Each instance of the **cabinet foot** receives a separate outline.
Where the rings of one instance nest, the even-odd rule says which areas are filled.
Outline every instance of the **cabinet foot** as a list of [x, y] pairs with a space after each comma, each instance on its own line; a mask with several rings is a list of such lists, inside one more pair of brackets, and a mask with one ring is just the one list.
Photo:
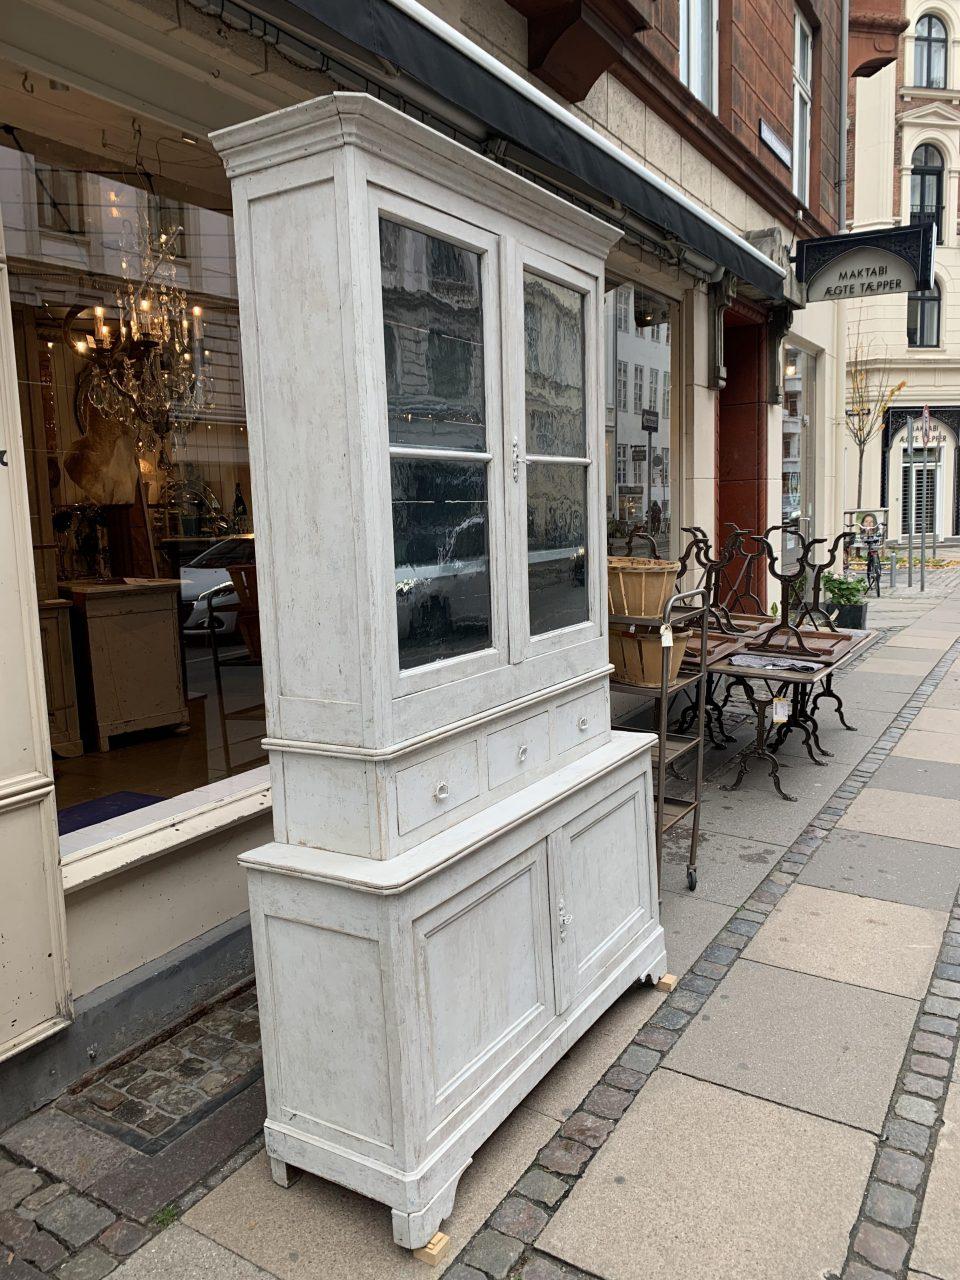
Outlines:
[[459, 1179], [472, 1161], [468, 1160], [423, 1209], [412, 1213], [405, 1213], [396, 1209], [392, 1210], [393, 1235], [396, 1243], [405, 1249], [426, 1251], [439, 1233], [439, 1225], [452, 1211]]
[[289, 1165], [281, 1159], [270, 1156], [271, 1174], [275, 1182], [282, 1187], [287, 1188], [293, 1184], [301, 1175], [301, 1170]]

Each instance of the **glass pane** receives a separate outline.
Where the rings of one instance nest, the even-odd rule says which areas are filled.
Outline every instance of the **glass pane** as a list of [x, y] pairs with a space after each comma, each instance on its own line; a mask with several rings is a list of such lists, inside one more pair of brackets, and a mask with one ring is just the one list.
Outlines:
[[[671, 307], [667, 300], [636, 285], [635, 325], [629, 333], [615, 333], [616, 358], [631, 367], [633, 392], [627, 404], [617, 406], [608, 388], [607, 421], [614, 420], [618, 459], [611, 546], [615, 554], [625, 554], [625, 536], [634, 527], [654, 538], [660, 554], [669, 557], [671, 544], [670, 423], [670, 370], [672, 350]], [[645, 543], [636, 542], [636, 555], [647, 555]]]
[[405, 669], [490, 647], [491, 623], [486, 464], [392, 458], [391, 467], [395, 577], [400, 667]]
[[574, 290], [525, 272], [524, 289], [526, 444], [528, 454], [543, 455], [585, 456], [584, 348], [583, 296]]
[[[14, 297], [25, 300], [15, 308], [16, 355], [47, 686], [59, 831], [77, 843], [104, 838], [102, 825], [141, 808], [143, 824], [155, 821], [151, 806], [266, 763], [257, 566], [230, 217], [210, 209], [160, 200], [137, 185], [56, 164], [57, 147], [38, 139], [36, 154], [5, 150], [2, 209]], [[120, 330], [132, 297], [146, 303], [153, 345], [135, 343]], [[132, 398], [152, 384], [151, 352], [164, 372], [157, 411]], [[56, 290], [37, 289], [37, 280], [56, 280]], [[36, 237], [37, 222], [56, 234]]]
[[389, 437], [391, 444], [482, 450], [485, 446], [485, 422], [480, 255], [436, 237], [381, 219], [380, 244]]
[[527, 470], [527, 518], [530, 627], [533, 636], [588, 620], [587, 562], [586, 467], [567, 463], [529, 463]]
[[930, 64], [929, 87], [936, 88], [941, 88], [945, 86], [945, 72], [946, 50], [945, 44], [935, 42], [930, 45]]
[[799, 534], [807, 534], [809, 495], [805, 491], [806, 472], [810, 464], [809, 453], [810, 412], [813, 363], [805, 353], [788, 346], [784, 351], [784, 366], [782, 432], [782, 552], [785, 564], [794, 565], [800, 549]]

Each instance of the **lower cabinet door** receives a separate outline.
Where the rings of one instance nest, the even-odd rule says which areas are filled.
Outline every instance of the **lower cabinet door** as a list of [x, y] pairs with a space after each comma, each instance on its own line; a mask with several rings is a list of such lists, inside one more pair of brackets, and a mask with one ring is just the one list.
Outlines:
[[650, 920], [656, 861], [649, 828], [643, 778], [591, 807], [548, 839], [552, 923], [559, 1012], [569, 1006], [637, 936]]
[[555, 1001], [552, 967], [545, 840], [538, 842], [448, 900], [413, 921], [417, 969], [418, 999], [430, 1127], [437, 1126], [469, 1097], [492, 1088], [496, 1077], [554, 1017]]

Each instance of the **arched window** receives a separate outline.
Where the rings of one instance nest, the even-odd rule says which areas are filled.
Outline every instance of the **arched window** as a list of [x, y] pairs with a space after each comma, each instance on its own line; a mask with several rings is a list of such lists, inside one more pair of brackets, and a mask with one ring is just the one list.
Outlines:
[[940, 320], [941, 294], [939, 286], [935, 284], [931, 290], [910, 292], [908, 296], [907, 337], [909, 347], [932, 348], [940, 345]]
[[929, 14], [921, 17], [917, 22], [914, 47], [915, 51], [915, 65], [914, 82], [915, 86], [939, 89], [946, 88], [946, 69], [947, 35], [945, 25], [938, 17]]
[[912, 173], [911, 182], [911, 223], [924, 222], [932, 219], [936, 222], [938, 243], [942, 243], [944, 164], [943, 157], [937, 147], [931, 144], [923, 144], [914, 150], [911, 162]]

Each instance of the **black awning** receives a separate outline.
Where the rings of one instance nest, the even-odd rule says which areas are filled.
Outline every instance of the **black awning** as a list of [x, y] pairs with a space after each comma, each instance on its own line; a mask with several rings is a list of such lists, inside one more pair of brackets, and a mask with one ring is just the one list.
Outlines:
[[726, 235], [685, 202], [642, 176], [406, 13], [385, 0], [252, 0], [252, 8], [290, 28], [298, 11], [312, 20], [305, 30], [315, 32], [317, 23], [345, 40], [398, 66], [404, 73], [489, 128], [492, 133], [533, 154], [580, 183], [624, 205], [641, 220], [677, 239], [773, 300], [783, 296], [783, 276], [731, 236]]

